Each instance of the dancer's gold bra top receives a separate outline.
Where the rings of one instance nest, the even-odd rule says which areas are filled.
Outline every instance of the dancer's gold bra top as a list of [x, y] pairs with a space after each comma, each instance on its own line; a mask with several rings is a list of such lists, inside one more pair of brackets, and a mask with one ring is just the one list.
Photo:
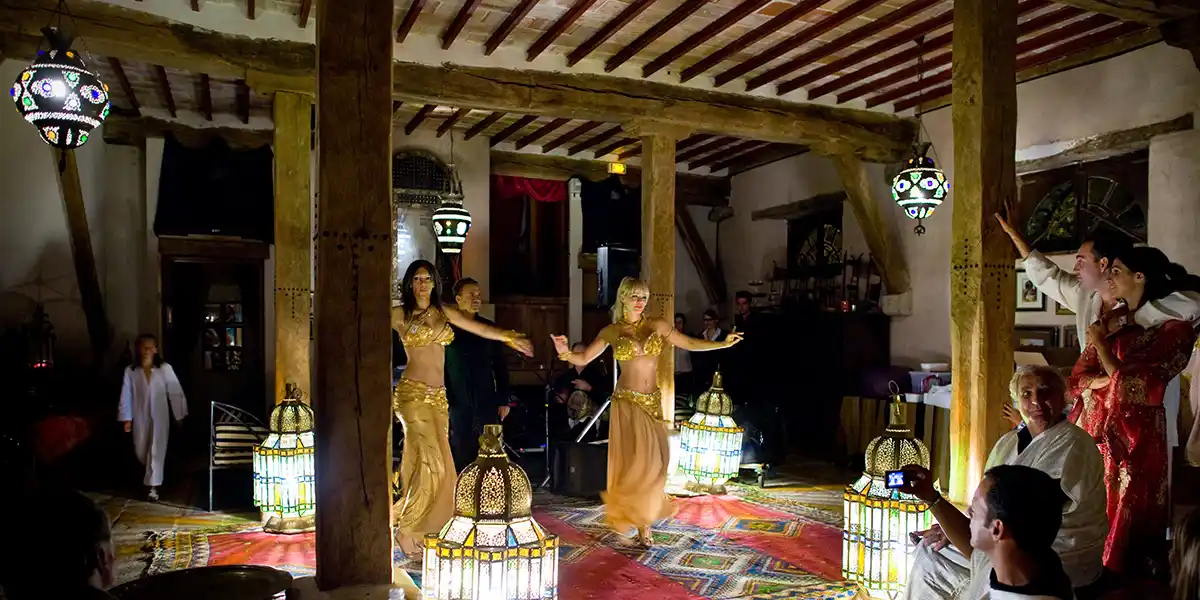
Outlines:
[[659, 356], [667, 344], [666, 339], [655, 331], [649, 335], [644, 342], [640, 344], [633, 338], [619, 335], [612, 344], [615, 359], [619, 361], [626, 361], [643, 356]]
[[435, 332], [433, 328], [424, 322], [429, 312], [428, 310], [409, 323], [401, 338], [403, 345], [407, 348], [412, 348], [436, 344], [444, 346], [449, 345], [454, 339], [454, 332], [448, 321], [444, 322], [440, 330]]

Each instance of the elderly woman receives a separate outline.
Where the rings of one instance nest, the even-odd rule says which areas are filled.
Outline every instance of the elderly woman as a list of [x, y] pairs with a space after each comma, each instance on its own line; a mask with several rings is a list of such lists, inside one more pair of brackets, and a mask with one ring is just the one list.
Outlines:
[[[1059, 480], [1069, 500], [1064, 507], [1062, 524], [1053, 546], [1075, 588], [1087, 586], [1097, 581], [1102, 571], [1102, 557], [1108, 530], [1103, 460], [1091, 435], [1065, 419], [1066, 382], [1053, 368], [1041, 366], [1024, 366], [1016, 370], [1010, 385], [1011, 394], [1028, 427], [1004, 434], [992, 448], [984, 471], [998, 465], [1023, 465], [1038, 469]], [[930, 530], [913, 535], [919, 546], [903, 597], [920, 600], [953, 599], [977, 600], [987, 594], [991, 567], [983, 553], [971, 550], [969, 518], [948, 502], [934, 489], [929, 471], [910, 465], [904, 469], [913, 473], [914, 484], [904, 490], [929, 503], [937, 524]]]

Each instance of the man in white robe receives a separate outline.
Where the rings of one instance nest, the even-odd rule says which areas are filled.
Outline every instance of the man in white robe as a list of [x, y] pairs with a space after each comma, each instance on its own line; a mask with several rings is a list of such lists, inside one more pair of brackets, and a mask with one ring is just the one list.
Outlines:
[[[1018, 402], [1027, 427], [1004, 434], [989, 453], [985, 470], [998, 465], [1023, 465], [1038, 469], [1059, 480], [1063, 491], [1070, 500], [1064, 505], [1062, 524], [1053, 545], [1075, 589], [1092, 584], [1101, 576], [1103, 550], [1109, 527], [1106, 511], [1103, 460], [1091, 436], [1065, 419], [1066, 383], [1052, 367], [1020, 367], [1014, 375], [1010, 388], [1014, 400]], [[920, 539], [903, 598], [915, 600], [980, 600], [988, 597], [988, 578], [991, 568], [985, 553], [971, 551], [968, 517], [934, 491], [930, 497], [922, 497], [923, 491], [916, 489], [910, 492], [928, 502], [938, 524], [935, 528], [917, 535]], [[905, 467], [920, 471], [932, 480], [925, 469]]]
[[177, 422], [187, 417], [187, 403], [181, 386], [171, 366], [165, 362], [157, 361], [157, 365], [146, 368], [139, 366], [126, 368], [118, 410], [118, 420], [124, 422], [126, 432], [131, 432], [136, 456], [145, 467], [144, 484], [149, 488], [148, 500], [158, 501], [158, 487], [162, 485], [172, 412]]

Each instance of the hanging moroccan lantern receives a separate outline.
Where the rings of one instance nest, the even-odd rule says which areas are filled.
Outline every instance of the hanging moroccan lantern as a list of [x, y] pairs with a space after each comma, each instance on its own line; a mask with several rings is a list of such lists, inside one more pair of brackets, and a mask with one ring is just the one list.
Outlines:
[[941, 204], [949, 192], [950, 184], [944, 173], [937, 168], [933, 160], [926, 156], [930, 144], [926, 143], [918, 147], [901, 172], [892, 181], [892, 192], [894, 200], [905, 212], [906, 216], [917, 221], [917, 225], [914, 230], [917, 235], [924, 235], [925, 229], [920, 221], [930, 217]]
[[295, 533], [312, 530], [315, 525], [315, 474], [314, 413], [304, 402], [297, 386], [290, 383], [285, 386], [285, 399], [272, 410], [269, 421], [269, 435], [260, 445], [254, 448], [253, 459], [254, 481], [253, 496], [254, 504], [260, 509], [264, 522], [264, 531], [272, 533]]
[[463, 194], [456, 190], [445, 196], [443, 202], [434, 213], [432, 219], [434, 232], [438, 243], [443, 253], [457, 255], [461, 252], [472, 223], [472, 218], [470, 214], [463, 206]]
[[732, 420], [732, 399], [723, 391], [721, 373], [714, 374], [712, 387], [698, 398], [695, 412], [688, 421], [681, 425], [680, 436], [680, 469], [689, 476], [688, 488], [694, 491], [722, 493], [725, 482], [737, 475], [740, 467], [743, 430]]
[[18, 110], [27, 121], [34, 125], [45, 142], [59, 149], [77, 148], [86, 143], [92, 131], [101, 125], [109, 113], [111, 107], [108, 86], [101, 81], [96, 73], [87, 68], [79, 54], [70, 48], [72, 37], [60, 35], [56, 29], [47, 27], [41, 31], [51, 45], [49, 49], [40, 51], [37, 56], [18, 76], [11, 89], [11, 95]]
[[478, 458], [460, 474], [454, 493], [455, 514], [439, 533], [426, 535], [422, 583], [422, 598], [429, 600], [557, 600], [558, 566], [558, 537], [546, 532], [531, 516], [532, 489], [525, 472], [507, 459], [501, 441], [502, 425], [490, 424], [484, 427]]
[[53, 325], [49, 320], [42, 305], [38, 303], [31, 322], [25, 326], [25, 335], [27, 362], [28, 366], [33, 369], [50, 369], [54, 367], [54, 360], [56, 336]]
[[843, 575], [847, 580], [858, 582], [874, 598], [896, 598], [904, 589], [912, 564], [912, 557], [908, 534], [931, 528], [932, 518], [928, 505], [915, 497], [887, 487], [886, 473], [913, 464], [930, 468], [930, 451], [915, 435], [905, 421], [904, 405], [896, 385], [892, 382], [893, 400], [890, 405], [890, 421], [883, 435], [871, 441], [865, 452], [865, 471], [861, 477], [844, 490]]

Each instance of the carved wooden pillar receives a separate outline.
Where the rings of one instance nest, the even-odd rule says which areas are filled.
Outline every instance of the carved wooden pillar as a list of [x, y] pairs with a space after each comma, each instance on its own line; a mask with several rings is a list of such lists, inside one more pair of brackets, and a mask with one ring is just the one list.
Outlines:
[[392, 25], [394, 8], [392, 0], [345, 0], [317, 3], [317, 82], [319, 198], [317, 244], [316, 343], [313, 377], [316, 436], [316, 565], [318, 585], [323, 589], [357, 585], [387, 585], [392, 579], [391, 488], [391, 341], [390, 336], [391, 206]]
[[1000, 410], [1009, 397], [1008, 384], [1013, 371], [1013, 350], [1011, 342], [1015, 306], [1014, 259], [1012, 248], [993, 216], [1016, 191], [1015, 158], [1016, 93], [1015, 84], [1016, 0], [958, 0], [955, 5], [954, 22], [953, 120], [954, 142], [951, 297], [953, 394], [951, 408], [951, 454], [950, 499], [965, 503], [981, 478], [984, 464], [993, 445], [1005, 429]]
[[274, 98], [273, 120], [275, 125], [273, 145], [275, 173], [274, 184], [274, 235], [275, 377], [274, 398], [277, 403], [283, 400], [285, 383], [295, 383], [307, 394], [311, 394], [310, 365], [310, 285], [312, 269], [311, 245], [311, 96], [279, 91]]

